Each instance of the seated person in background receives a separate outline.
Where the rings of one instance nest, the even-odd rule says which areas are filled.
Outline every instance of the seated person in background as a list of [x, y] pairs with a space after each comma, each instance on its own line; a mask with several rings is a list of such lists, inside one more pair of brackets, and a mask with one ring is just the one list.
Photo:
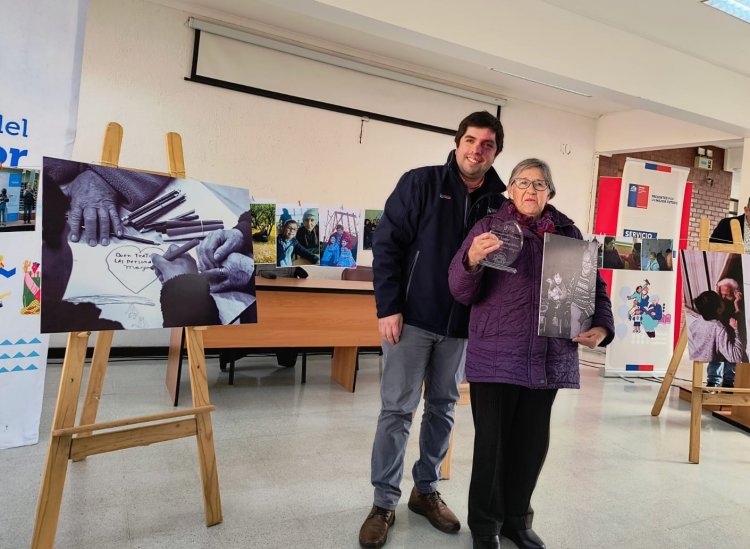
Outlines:
[[725, 311], [725, 304], [719, 294], [710, 290], [701, 293], [694, 301], [695, 308], [699, 315], [689, 324], [689, 335], [688, 339], [689, 355], [692, 360], [707, 361], [720, 361], [741, 362], [743, 358], [745, 343], [739, 335], [737, 319], [730, 318], [727, 325], [723, 324], [720, 320]]
[[292, 255], [293, 253], [317, 265], [319, 260], [318, 256], [311, 253], [300, 244], [295, 237], [298, 229], [298, 223], [292, 219], [288, 219], [283, 225], [279, 235], [277, 237], [277, 266], [289, 267], [293, 265]]

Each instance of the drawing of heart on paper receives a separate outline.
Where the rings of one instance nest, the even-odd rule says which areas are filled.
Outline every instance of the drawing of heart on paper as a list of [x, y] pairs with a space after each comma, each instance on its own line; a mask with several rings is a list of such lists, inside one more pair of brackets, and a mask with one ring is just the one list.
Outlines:
[[108, 254], [106, 260], [108, 269], [119, 282], [134, 294], [138, 294], [157, 279], [156, 273], [151, 268], [152, 264], [151, 257], [153, 253], [163, 254], [162, 249], [154, 247], [140, 248], [132, 244], [115, 248]]

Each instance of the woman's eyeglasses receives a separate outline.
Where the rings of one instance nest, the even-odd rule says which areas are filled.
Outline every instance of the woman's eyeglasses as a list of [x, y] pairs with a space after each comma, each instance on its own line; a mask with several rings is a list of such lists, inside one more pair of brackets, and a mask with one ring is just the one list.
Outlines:
[[516, 185], [520, 189], [526, 189], [533, 184], [533, 188], [538, 191], [543, 191], [548, 189], [548, 183], [544, 180], [531, 180], [523, 178], [516, 178], [510, 183]]

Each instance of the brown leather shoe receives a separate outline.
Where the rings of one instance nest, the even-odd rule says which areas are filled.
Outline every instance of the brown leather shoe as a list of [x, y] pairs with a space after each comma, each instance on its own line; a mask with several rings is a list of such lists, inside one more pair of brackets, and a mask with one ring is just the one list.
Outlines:
[[386, 509], [373, 505], [371, 511], [361, 527], [359, 535], [359, 542], [362, 547], [369, 548], [381, 548], [386, 542], [389, 529], [393, 524], [395, 520], [395, 511]]
[[460, 522], [454, 513], [450, 510], [442, 499], [439, 492], [435, 491], [427, 494], [423, 494], [414, 487], [411, 493], [407, 508], [416, 513], [425, 516], [435, 528], [446, 533], [454, 533], [459, 531], [460, 527]]

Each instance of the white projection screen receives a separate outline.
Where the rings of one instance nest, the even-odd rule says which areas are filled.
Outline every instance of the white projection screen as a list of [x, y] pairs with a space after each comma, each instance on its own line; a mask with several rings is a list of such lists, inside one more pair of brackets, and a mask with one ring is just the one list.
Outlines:
[[466, 98], [341, 67], [208, 32], [196, 30], [196, 35], [192, 74], [189, 80], [353, 115], [361, 116], [441, 133], [454, 134], [458, 122], [469, 113], [483, 109], [496, 114], [497, 104]]

